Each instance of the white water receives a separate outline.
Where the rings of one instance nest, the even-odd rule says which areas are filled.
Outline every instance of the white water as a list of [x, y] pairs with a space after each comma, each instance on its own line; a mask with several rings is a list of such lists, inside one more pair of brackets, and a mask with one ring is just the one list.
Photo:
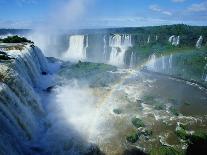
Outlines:
[[161, 55], [161, 57], [158, 57], [154, 54], [152, 54], [149, 58], [147, 63], [146, 64], [147, 69], [154, 71], [166, 71], [168, 68], [168, 70], [173, 68], [172, 64], [173, 62], [173, 57], [172, 53], [170, 56], [165, 56]]
[[177, 46], [180, 44], [180, 36], [175, 37], [177, 36], [173, 35], [171, 35], [173, 36], [170, 36], [168, 41], [172, 44], [172, 45]]
[[112, 36], [110, 36], [109, 41], [109, 46], [112, 48], [111, 51], [109, 63], [113, 65], [119, 66], [123, 66], [125, 63], [124, 64], [125, 53], [128, 48], [132, 46], [131, 39], [131, 35], [123, 34], [125, 35], [116, 34]]
[[164, 56], [161, 56], [162, 64], [162, 69], [165, 70], [165, 60]]
[[150, 40], [151, 38], [149, 34], [147, 41], [148, 45], [150, 42]]
[[[0, 89], [0, 109], [1, 113], [0, 116], [0, 120], [1, 124], [5, 124], [1, 127], [0, 134], [4, 140], [4, 144], [0, 143], [0, 150], [5, 154], [25, 154], [26, 149], [22, 149], [26, 143], [30, 143], [35, 140], [38, 136], [42, 129], [41, 125], [41, 117], [43, 116], [44, 112], [40, 99], [36, 92], [34, 88], [38, 89], [42, 89], [45, 85], [42, 81], [42, 72], [48, 72], [48, 65], [47, 61], [44, 57], [40, 50], [36, 47], [31, 47], [27, 44], [22, 51], [14, 50], [6, 51], [6, 53], [15, 59], [8, 63], [0, 63], [0, 74], [1, 78]], [[11, 144], [15, 144], [12, 147]]]
[[134, 64], [134, 52], [131, 53], [130, 62], [130, 68], [133, 68]]
[[170, 69], [172, 69], [173, 56], [172, 53], [169, 58], [168, 64], [169, 62]]
[[200, 36], [196, 43], [196, 47], [198, 48], [202, 48], [201, 47], [203, 41], [203, 38], [204, 37]]
[[157, 55], [153, 54], [149, 57], [149, 59], [147, 63], [147, 68], [151, 70], [155, 70], [156, 66], [155, 67], [156, 63], [155, 65], [156, 61], [156, 56]]
[[70, 36], [69, 41], [69, 47], [65, 54], [61, 57], [65, 60], [70, 60], [74, 61], [81, 60], [85, 60], [86, 58], [86, 49], [88, 46], [88, 37], [86, 37], [86, 45], [84, 42], [85, 36], [83, 35], [72, 35], [74, 36]]
[[104, 35], [103, 42], [104, 46], [104, 50], [103, 54], [104, 62], [107, 58], [107, 46], [106, 37], [108, 36]]

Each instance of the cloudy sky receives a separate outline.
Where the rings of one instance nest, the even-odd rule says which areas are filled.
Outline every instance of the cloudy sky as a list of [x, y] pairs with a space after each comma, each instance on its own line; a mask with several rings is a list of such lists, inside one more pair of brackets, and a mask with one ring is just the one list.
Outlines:
[[0, 8], [1, 12], [0, 17], [0, 28], [32, 28], [40, 26], [49, 26], [54, 25], [58, 27], [72, 28], [103, 27], [132, 27], [141, 26], [158, 25], [180, 23], [188, 24], [193, 25], [207, 25], [207, 0], [0, 0]]

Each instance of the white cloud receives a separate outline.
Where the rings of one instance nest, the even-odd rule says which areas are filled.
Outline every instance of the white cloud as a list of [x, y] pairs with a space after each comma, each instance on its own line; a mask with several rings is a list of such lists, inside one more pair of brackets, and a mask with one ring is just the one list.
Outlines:
[[159, 12], [162, 11], [160, 7], [157, 5], [150, 5], [149, 9], [150, 7], [150, 10]]
[[162, 9], [159, 5], [151, 5], [150, 4], [149, 9], [155, 12], [158, 12], [165, 15], [171, 16], [172, 14], [173, 13], [167, 10]]
[[187, 1], [185, 0], [171, 0], [172, 2], [177, 3], [181, 3]]
[[190, 7], [189, 6], [187, 10], [190, 12], [203, 12], [207, 11], [207, 2], [202, 2], [204, 3], [192, 4]]

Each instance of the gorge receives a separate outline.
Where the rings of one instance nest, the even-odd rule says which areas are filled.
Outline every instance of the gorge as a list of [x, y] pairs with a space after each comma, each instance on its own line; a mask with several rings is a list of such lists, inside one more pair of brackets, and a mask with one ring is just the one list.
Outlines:
[[[146, 154], [154, 155], [159, 154], [188, 154], [194, 150], [198, 142], [204, 153], [207, 139], [207, 61], [206, 44], [207, 38], [206, 27], [198, 27], [198, 32], [203, 31], [202, 35], [194, 30], [193, 39], [186, 35], [188, 27], [182, 25], [179, 33], [173, 28], [181, 25], [173, 25], [166, 28], [171, 28], [170, 33], [166, 35], [165, 27], [159, 31], [157, 27], [129, 29], [86, 30], [56, 35], [47, 40], [48, 49], [41, 46], [30, 32], [15, 34], [29, 38], [32, 42], [16, 43], [4, 43], [3, 38], [7, 38], [8, 34], [2, 34], [0, 46], [0, 120], [1, 124], [0, 133], [0, 154], [35, 154], [39, 155], [62, 154]], [[54, 50], [57, 57], [51, 57], [50, 50]], [[190, 27], [191, 31], [196, 28]]]

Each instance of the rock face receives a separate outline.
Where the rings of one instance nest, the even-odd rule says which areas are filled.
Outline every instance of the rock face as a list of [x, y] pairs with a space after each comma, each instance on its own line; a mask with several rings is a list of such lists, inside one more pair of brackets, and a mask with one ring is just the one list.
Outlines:
[[29, 142], [36, 136], [39, 131], [39, 124], [41, 117], [44, 113], [40, 100], [38, 96], [34, 90], [34, 87], [39, 87], [39, 80], [40, 82], [42, 72], [47, 72], [47, 61], [40, 50], [40, 49], [34, 46], [24, 45], [24, 49], [22, 51], [18, 50], [13, 50], [5, 51], [8, 57], [13, 58], [7, 62], [2, 61], [0, 64], [0, 123], [2, 124], [0, 130], [0, 134], [1, 138], [0, 143], [0, 154], [27, 154], [28, 149], [25, 149], [25, 143]]

